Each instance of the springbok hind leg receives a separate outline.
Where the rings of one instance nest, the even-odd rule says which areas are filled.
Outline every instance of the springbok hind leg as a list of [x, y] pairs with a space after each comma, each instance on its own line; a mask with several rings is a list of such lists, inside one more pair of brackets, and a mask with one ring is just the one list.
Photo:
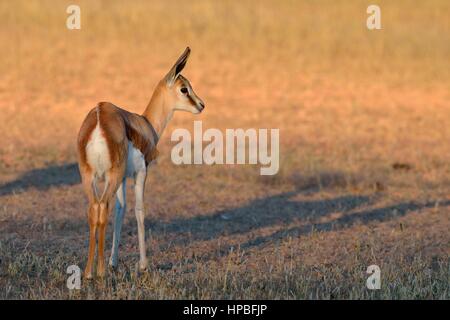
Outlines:
[[96, 236], [97, 224], [99, 209], [98, 203], [93, 201], [89, 203], [88, 213], [89, 231], [90, 232], [89, 241], [88, 258], [87, 263], [84, 274], [86, 279], [92, 279], [92, 271], [95, 254], [96, 244]]
[[93, 186], [92, 188], [93, 177], [91, 172], [85, 168], [81, 167], [80, 172], [82, 176], [83, 185], [85, 192], [88, 197], [89, 204], [87, 213], [89, 228], [89, 241], [88, 258], [84, 274], [86, 279], [92, 279], [92, 272], [93, 264], [95, 256], [96, 242], [96, 235], [99, 210], [98, 204], [94, 195]]
[[105, 241], [105, 236], [108, 219], [112, 206], [114, 202], [114, 197], [121, 182], [120, 175], [110, 174], [108, 178], [108, 185], [104, 195], [100, 201], [99, 206], [99, 216], [97, 225], [98, 227], [98, 247], [97, 276], [103, 277], [105, 273], [104, 249]]

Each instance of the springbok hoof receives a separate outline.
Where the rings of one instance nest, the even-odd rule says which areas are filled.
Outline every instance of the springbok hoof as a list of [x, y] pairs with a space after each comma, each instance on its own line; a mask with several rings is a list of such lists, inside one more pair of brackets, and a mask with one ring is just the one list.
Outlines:
[[146, 261], [144, 262], [140, 262], [139, 265], [139, 270], [140, 272], [144, 272], [148, 270], [148, 262]]

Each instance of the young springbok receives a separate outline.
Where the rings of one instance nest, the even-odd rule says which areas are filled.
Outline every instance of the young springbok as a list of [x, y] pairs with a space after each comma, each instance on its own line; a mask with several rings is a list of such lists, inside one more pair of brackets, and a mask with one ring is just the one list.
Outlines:
[[[135, 213], [137, 221], [140, 256], [139, 268], [144, 271], [147, 267], [145, 240], [144, 215], [144, 205], [143, 201], [145, 181], [149, 164], [156, 158], [157, 152], [156, 146], [166, 125], [172, 117], [175, 110], [184, 110], [198, 115], [204, 108], [204, 103], [194, 92], [188, 80], [180, 74], [185, 66], [191, 49], [187, 48], [169, 72], [158, 84], [145, 111], [140, 115], [127, 111], [107, 102], [101, 102], [88, 113], [80, 129], [78, 137], [78, 160], [83, 186], [89, 200], [88, 217], [90, 232], [88, 258], [85, 273], [86, 278], [92, 278], [92, 270], [96, 244], [96, 235], [98, 231], [98, 240], [97, 275], [101, 277], [105, 274], [104, 257], [105, 231], [109, 214], [112, 209], [115, 195], [115, 217], [112, 250], [109, 264], [115, 268], [118, 263], [118, 249], [123, 218], [126, 210], [126, 177], [134, 177], [136, 202], [135, 207]], [[96, 183], [100, 180], [104, 181], [103, 191], [99, 192]]]

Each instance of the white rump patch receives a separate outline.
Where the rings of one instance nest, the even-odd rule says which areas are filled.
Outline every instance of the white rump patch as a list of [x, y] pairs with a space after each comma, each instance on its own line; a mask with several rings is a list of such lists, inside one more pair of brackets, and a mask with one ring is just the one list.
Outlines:
[[90, 140], [87, 144], [86, 149], [87, 161], [95, 173], [96, 177], [103, 178], [105, 173], [105, 172], [111, 168], [111, 162], [106, 140], [102, 133], [98, 122], [97, 126], [91, 134]]

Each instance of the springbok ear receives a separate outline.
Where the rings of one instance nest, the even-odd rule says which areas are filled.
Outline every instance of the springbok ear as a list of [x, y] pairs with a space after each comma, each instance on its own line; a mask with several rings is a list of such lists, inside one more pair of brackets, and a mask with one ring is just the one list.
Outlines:
[[169, 86], [173, 85], [178, 76], [184, 68], [191, 51], [189, 47], [187, 47], [183, 53], [178, 59], [165, 78], [167, 83], [169, 84]]

